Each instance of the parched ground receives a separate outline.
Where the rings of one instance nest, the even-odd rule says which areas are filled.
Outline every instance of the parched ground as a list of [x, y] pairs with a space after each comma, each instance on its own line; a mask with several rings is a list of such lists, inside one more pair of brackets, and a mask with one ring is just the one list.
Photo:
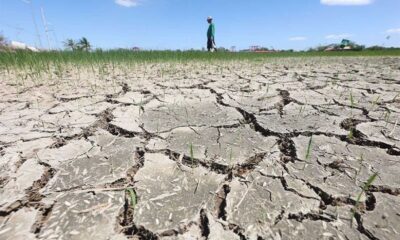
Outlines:
[[[264, 62], [162, 63], [77, 68], [72, 65], [52, 74], [34, 75], [22, 72], [1, 72], [0, 79], [0, 239], [194, 239], [398, 239], [400, 232], [400, 111], [400, 58], [288, 58], [268, 60]], [[375, 172], [379, 175], [363, 193], [362, 187]]]

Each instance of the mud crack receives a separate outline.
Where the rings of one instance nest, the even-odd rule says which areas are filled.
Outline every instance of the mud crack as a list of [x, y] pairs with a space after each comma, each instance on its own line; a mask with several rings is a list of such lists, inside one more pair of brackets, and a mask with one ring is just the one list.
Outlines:
[[224, 184], [221, 189], [216, 195], [216, 207], [215, 214], [218, 218], [223, 220], [226, 221], [227, 219], [227, 215], [226, 208], [227, 204], [226, 199], [230, 191], [230, 187], [228, 184]]

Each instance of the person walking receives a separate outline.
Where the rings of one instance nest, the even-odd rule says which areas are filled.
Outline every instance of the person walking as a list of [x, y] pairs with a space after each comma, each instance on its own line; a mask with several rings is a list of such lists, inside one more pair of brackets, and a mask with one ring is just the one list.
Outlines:
[[212, 51], [216, 51], [215, 36], [215, 26], [213, 22], [213, 19], [210, 15], [207, 19], [207, 21], [209, 24], [208, 30], [207, 33], [207, 48], [209, 52]]

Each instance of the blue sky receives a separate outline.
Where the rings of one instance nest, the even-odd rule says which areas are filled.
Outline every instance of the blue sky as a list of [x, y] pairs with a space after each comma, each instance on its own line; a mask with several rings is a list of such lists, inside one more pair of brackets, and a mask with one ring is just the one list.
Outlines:
[[[348, 38], [361, 44], [370, 45], [400, 46], [400, 0], [235, 0], [42, 0], [0, 0], [0, 32], [10, 40], [15, 40], [38, 46], [39, 42], [32, 19], [33, 10], [40, 34], [43, 47], [47, 48], [48, 44], [41, 16], [41, 8], [43, 8], [50, 28], [49, 36], [51, 45], [61, 47], [61, 42], [68, 38], [78, 39], [83, 36], [87, 37], [95, 47], [110, 48], [138, 46], [147, 49], [200, 49], [205, 46], [207, 25], [206, 18], [210, 15], [214, 17], [216, 28], [216, 41], [218, 46], [230, 47], [235, 46], [239, 49], [247, 48], [252, 45], [257, 45], [279, 49], [293, 49], [300, 50], [320, 44], [335, 43], [344, 38]], [[390, 35], [390, 39], [385, 38]]]

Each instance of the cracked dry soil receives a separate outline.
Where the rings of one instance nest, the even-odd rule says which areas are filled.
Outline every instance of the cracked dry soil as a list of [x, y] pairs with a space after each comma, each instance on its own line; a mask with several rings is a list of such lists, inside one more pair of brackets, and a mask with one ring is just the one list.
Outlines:
[[[2, 71], [0, 85], [0, 213], [0, 239], [253, 239], [398, 239], [400, 231], [400, 127], [398, 123], [400, 112], [400, 58], [289, 58], [269, 60], [265, 62], [238, 62], [137, 64], [99, 73], [89, 69], [72, 67], [60, 77], [44, 76], [40, 83], [34, 80], [21, 83], [16, 74]], [[357, 198], [364, 184], [376, 172], [380, 174], [357, 203]]]

